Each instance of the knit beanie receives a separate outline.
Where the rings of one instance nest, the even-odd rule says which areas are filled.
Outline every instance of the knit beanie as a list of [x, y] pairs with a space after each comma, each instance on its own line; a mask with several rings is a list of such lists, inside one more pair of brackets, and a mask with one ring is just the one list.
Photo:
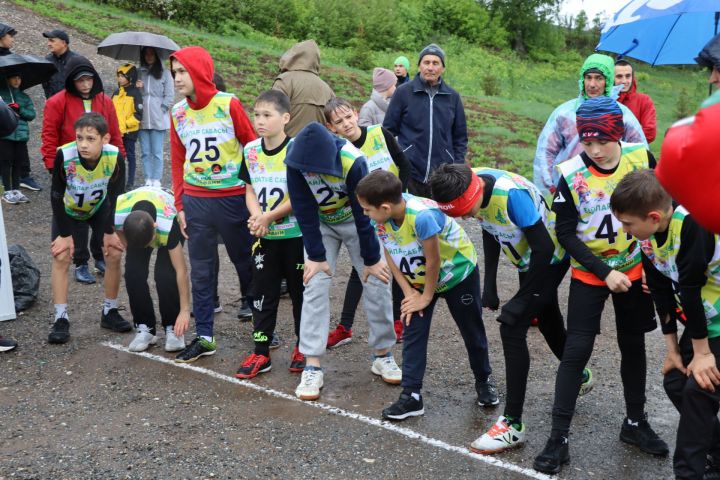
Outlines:
[[383, 92], [387, 90], [397, 83], [397, 79], [393, 72], [387, 69], [383, 68], [376, 67], [373, 71], [373, 89], [379, 92]]
[[622, 111], [615, 100], [605, 96], [600, 96], [586, 100], [581, 104], [576, 113], [576, 126], [581, 141], [588, 140], [603, 140], [615, 142], [619, 141], [623, 135], [624, 131], [624, 124]]
[[408, 71], [409, 71], [410, 63], [408, 58], [404, 56], [398, 56], [394, 61], [393, 65], [401, 65]]
[[429, 55], [433, 55], [438, 56], [441, 60], [443, 67], [445, 66], [445, 52], [437, 45], [432, 43], [423, 48], [419, 55], [418, 64], [420, 64], [424, 56]]

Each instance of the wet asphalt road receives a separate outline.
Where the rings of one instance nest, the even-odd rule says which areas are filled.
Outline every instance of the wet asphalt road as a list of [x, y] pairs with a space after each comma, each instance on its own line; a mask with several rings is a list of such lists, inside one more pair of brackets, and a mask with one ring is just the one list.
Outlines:
[[[50, 209], [47, 190], [30, 194], [30, 205], [2, 205], [9, 244], [21, 243], [31, 254], [43, 273], [39, 302], [15, 321], [0, 323], [0, 335], [15, 337], [20, 343], [18, 350], [0, 355], [0, 479], [130, 478], [134, 479], [257, 478], [500, 478], [507, 479], [544, 478], [529, 471], [534, 457], [541, 450], [548, 435], [557, 362], [535, 328], [529, 334], [532, 362], [524, 420], [528, 433], [527, 445], [485, 461], [460, 451], [490, 427], [502, 410], [505, 374], [495, 312], [487, 312], [485, 319], [496, 382], [502, 397], [500, 407], [484, 409], [475, 404], [474, 384], [460, 337], [443, 303], [438, 305], [432, 329], [424, 394], [426, 415], [400, 423], [401, 432], [377, 424], [382, 409], [397, 398], [401, 389], [387, 385], [369, 372], [370, 360], [362, 309], [358, 312], [353, 343], [331, 352], [325, 358], [325, 386], [320, 402], [342, 409], [342, 414], [271, 394], [228, 381], [244, 356], [252, 351], [251, 325], [235, 319], [239, 294], [236, 280], [223, 249], [220, 293], [225, 310], [215, 317], [219, 353], [194, 364], [208, 371], [193, 371], [110, 348], [104, 342], [127, 346], [133, 334], [114, 334], [98, 327], [103, 292], [100, 284], [85, 286], [72, 282], [69, 307], [73, 339], [66, 345], [52, 346], [45, 343], [52, 310], [49, 286], [50, 258], [49, 249]], [[579, 400], [570, 440], [571, 462], [558, 478], [571, 479], [672, 479], [671, 459], [650, 457], [617, 440], [624, 410], [619, 374], [619, 357], [611, 314], [607, 313], [590, 364], [598, 380], [594, 391]], [[648, 414], [652, 425], [673, 449], [677, 414], [663, 392], [660, 370], [665, 348], [658, 330], [648, 334]], [[286, 371], [292, 346], [289, 299], [281, 301], [279, 332], [285, 343], [273, 353], [273, 371], [251, 381], [254, 385], [292, 395], [299, 377]], [[2, 1], [2, 20], [19, 30], [15, 49], [21, 53], [44, 54], [44, 44], [39, 33], [59, 25]], [[114, 61], [93, 55], [95, 40], [70, 30], [73, 48], [89, 56], [108, 83], [114, 78]], [[342, 257], [332, 292], [333, 327], [339, 315], [350, 263]], [[47, 187], [50, 181], [39, 165], [40, 116], [31, 126], [30, 150], [37, 179]], [[517, 286], [515, 273], [506, 261], [501, 266], [499, 284], [501, 300], [507, 300]], [[465, 223], [480, 252], [481, 234], [476, 225]], [[29, 91], [40, 111], [44, 102], [39, 87]], [[172, 358], [157, 346], [149, 352], [160, 357]], [[567, 280], [560, 295], [564, 305], [567, 294]], [[121, 288], [121, 303], [127, 306], [126, 293]], [[411, 432], [426, 436], [418, 440]], [[400, 347], [394, 350], [400, 362]]]

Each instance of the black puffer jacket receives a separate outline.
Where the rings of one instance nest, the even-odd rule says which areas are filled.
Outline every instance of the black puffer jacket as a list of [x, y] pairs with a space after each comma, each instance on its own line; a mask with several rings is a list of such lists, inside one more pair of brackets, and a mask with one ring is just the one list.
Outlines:
[[716, 67], [720, 71], [720, 34], [718, 34], [709, 41], [703, 48], [695, 59], [696, 62], [700, 65], [710, 68]]
[[59, 57], [51, 53], [46, 56], [45, 59], [52, 62], [57, 67], [57, 72], [47, 81], [42, 83], [46, 99], [47, 99], [65, 88], [65, 72], [67, 63], [70, 59], [79, 55], [69, 49]]

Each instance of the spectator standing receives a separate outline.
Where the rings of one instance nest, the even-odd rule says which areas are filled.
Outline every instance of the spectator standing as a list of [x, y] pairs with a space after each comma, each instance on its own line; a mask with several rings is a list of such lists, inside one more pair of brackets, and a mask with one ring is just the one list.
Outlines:
[[142, 90], [143, 102], [143, 115], [138, 136], [140, 145], [146, 186], [161, 186], [163, 167], [163, 146], [166, 134], [170, 127], [170, 118], [168, 114], [174, 102], [174, 89], [173, 80], [169, 70], [164, 68], [162, 62], [154, 48], [145, 46], [141, 51], [138, 88]]
[[397, 87], [410, 81], [409, 74], [409, 59], [404, 56], [400, 56], [395, 59], [394, 64], [394, 73], [397, 79], [396, 84]]
[[386, 113], [383, 126], [397, 137], [399, 144], [412, 166], [411, 178], [408, 185], [409, 192], [415, 195], [428, 198], [431, 196], [428, 180], [431, 174], [439, 165], [447, 163], [464, 163], [467, 149], [467, 133], [464, 109], [459, 93], [450, 87], [442, 78], [445, 68], [445, 53], [437, 44], [429, 44], [420, 53], [418, 64], [419, 72], [412, 81], [399, 87], [395, 93]]
[[0, 56], [7, 55], [11, 53], [11, 49], [14, 43], [14, 38], [17, 32], [14, 28], [6, 24], [0, 23]]
[[389, 70], [382, 68], [375, 68], [373, 72], [373, 88], [370, 100], [364, 104], [359, 113], [359, 126], [366, 127], [378, 124], [382, 124], [391, 98], [396, 89], [396, 80], [394, 74]]
[[656, 110], [653, 102], [649, 95], [643, 93], [637, 92], [637, 79], [634, 73], [633, 66], [627, 61], [622, 59], [615, 62], [615, 77], [614, 82], [616, 86], [622, 86], [618, 98], [618, 102], [624, 105], [631, 110], [639, 122], [642, 128], [648, 144], [652, 143], [656, 137], [657, 124], [656, 119]]
[[327, 103], [334, 95], [333, 90], [319, 77], [320, 59], [320, 52], [317, 43], [313, 40], [306, 40], [295, 45], [283, 54], [279, 61], [280, 73], [275, 79], [272, 88], [280, 90], [287, 95], [291, 103], [291, 118], [285, 129], [286, 134], [291, 137], [295, 137], [302, 128], [313, 121], [324, 124], [324, 108]]

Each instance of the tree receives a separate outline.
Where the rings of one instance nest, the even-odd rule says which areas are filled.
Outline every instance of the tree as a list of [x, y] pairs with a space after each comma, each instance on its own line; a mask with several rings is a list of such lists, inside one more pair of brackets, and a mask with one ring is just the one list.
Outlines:
[[549, 23], [550, 18], [557, 17], [561, 0], [483, 0], [493, 16], [499, 15], [502, 19], [504, 28], [509, 32], [511, 47], [519, 53], [527, 53], [532, 45], [542, 45], [542, 37], [549, 35], [548, 29], [553, 28]]

